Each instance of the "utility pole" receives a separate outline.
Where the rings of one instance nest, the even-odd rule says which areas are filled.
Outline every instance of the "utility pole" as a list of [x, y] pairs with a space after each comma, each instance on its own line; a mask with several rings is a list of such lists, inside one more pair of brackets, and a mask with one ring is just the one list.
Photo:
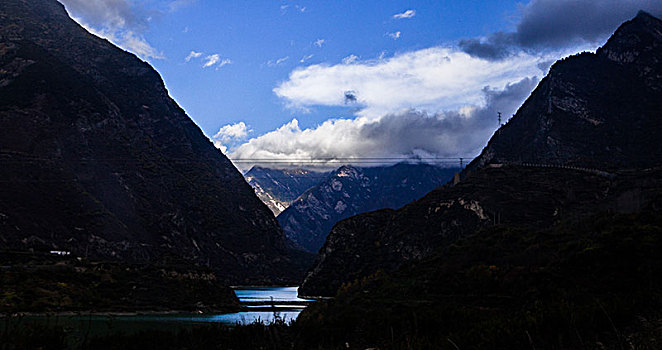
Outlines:
[[460, 167], [462, 170], [463, 166], [463, 158], [461, 157], [459, 158], [460, 162]]
[[501, 120], [502, 122], [502, 117], [501, 112], [498, 112], [498, 125], [500, 128], [502, 124]]

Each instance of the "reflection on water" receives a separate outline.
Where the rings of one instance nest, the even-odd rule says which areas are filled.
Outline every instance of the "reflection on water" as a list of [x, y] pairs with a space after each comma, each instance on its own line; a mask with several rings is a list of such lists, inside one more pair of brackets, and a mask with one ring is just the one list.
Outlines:
[[194, 313], [178, 314], [113, 315], [97, 315], [37, 316], [26, 316], [21, 318], [20, 322], [40, 323], [48, 326], [58, 325], [77, 333], [85, 332], [92, 336], [117, 332], [130, 333], [146, 330], [176, 330], [202, 324], [223, 324], [227, 325], [246, 324], [261, 322], [267, 324], [278, 320], [289, 322], [296, 319], [301, 312], [311, 300], [302, 299], [297, 297], [298, 287], [236, 287], [235, 292], [245, 310], [240, 312], [223, 314], [198, 314]]
[[299, 309], [292, 311], [288, 309], [287, 311], [268, 311], [242, 312], [226, 314], [208, 315], [194, 315], [196, 316], [179, 315], [179, 317], [170, 318], [171, 321], [181, 322], [204, 323], [240, 324], [249, 324], [258, 321], [267, 324], [277, 320], [281, 320], [288, 322], [296, 319], [302, 309]]
[[298, 287], [239, 287], [234, 290], [240, 302], [243, 306], [252, 310], [235, 313], [205, 316], [199, 315], [190, 319], [190, 322], [214, 322], [228, 324], [246, 324], [258, 321], [265, 323], [270, 323], [277, 320], [282, 320], [288, 322], [297, 318], [299, 314], [311, 300], [298, 298]]
[[241, 287], [234, 290], [236, 295], [241, 303], [252, 302], [259, 302], [257, 301], [265, 302], [273, 300], [279, 303], [288, 302], [309, 302], [312, 300], [298, 298], [298, 287], [247, 287], [241, 288]]

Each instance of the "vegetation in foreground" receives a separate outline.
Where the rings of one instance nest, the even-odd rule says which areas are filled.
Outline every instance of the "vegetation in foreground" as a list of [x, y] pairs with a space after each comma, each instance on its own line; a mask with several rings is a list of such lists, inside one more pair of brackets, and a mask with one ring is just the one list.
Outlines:
[[391, 275], [381, 273], [343, 286], [334, 300], [316, 303], [304, 311], [297, 322], [291, 324], [277, 323], [266, 326], [258, 324], [234, 327], [208, 326], [183, 329], [177, 332], [149, 331], [132, 334], [116, 334], [90, 338], [71, 345], [64, 330], [26, 327], [3, 333], [1, 340], [6, 349], [32, 348], [159, 349], [361, 349], [372, 347], [384, 349], [659, 349], [662, 345], [662, 234], [662, 212], [649, 211], [641, 214], [623, 215], [602, 215], [579, 223], [558, 225], [553, 229], [540, 232], [531, 229], [496, 226], [476, 233], [440, 251], [437, 256], [419, 264], [409, 266]]
[[265, 325], [258, 323], [243, 326], [205, 325], [183, 328], [177, 331], [146, 330], [130, 334], [124, 333], [118, 333], [99, 336], [91, 336], [85, 333], [73, 334], [70, 329], [56, 326], [48, 326], [32, 323], [17, 327], [7, 327], [0, 331], [0, 350], [31, 349], [57, 350], [64, 349], [93, 349], [98, 350], [123, 349], [291, 349], [296, 342], [296, 327], [292, 324], [280, 321]]
[[571, 224], [561, 224], [552, 229], [541, 232], [530, 229], [498, 226], [479, 231], [438, 252], [436, 256], [422, 263], [407, 267], [389, 276], [384, 273], [343, 285], [335, 300], [313, 305], [301, 315], [298, 322], [303, 334], [312, 335], [321, 343], [338, 344], [348, 342], [357, 348], [368, 347], [408, 349], [659, 349], [662, 345], [662, 221], [662, 213], [649, 211], [641, 214], [625, 215], [603, 215]]
[[148, 311], [198, 311], [229, 312], [239, 310], [239, 303], [232, 290], [219, 281], [212, 269], [196, 267], [174, 258], [164, 258], [162, 263], [152, 264], [129, 264], [106, 262], [95, 262], [68, 256], [59, 256], [54, 254], [0, 251], [0, 315], [29, 312], [36, 313], [71, 312], [125, 312]]

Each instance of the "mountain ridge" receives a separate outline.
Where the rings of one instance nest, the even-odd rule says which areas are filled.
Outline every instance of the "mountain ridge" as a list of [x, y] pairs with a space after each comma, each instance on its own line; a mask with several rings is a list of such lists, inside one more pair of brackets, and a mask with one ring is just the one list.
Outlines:
[[553, 64], [548, 74], [510, 120], [495, 133], [479, 156], [467, 166], [468, 173], [492, 163], [531, 163], [556, 164], [608, 170], [617, 168], [644, 167], [659, 164], [662, 159], [662, 146], [654, 141], [662, 137], [662, 121], [653, 113], [662, 109], [662, 103], [658, 97], [662, 84], [658, 75], [662, 68], [659, 52], [662, 39], [662, 21], [641, 10], [636, 17], [622, 24], [602, 47], [594, 53], [582, 53], [562, 59]]
[[361, 167], [345, 165], [332, 172], [324, 179], [300, 195], [288, 208], [276, 217], [287, 236], [308, 251], [316, 252], [321, 248], [328, 233], [336, 222], [353, 215], [383, 208], [398, 208], [422, 196], [429, 191], [448, 182], [460, 168], [443, 168], [427, 164], [415, 164], [399, 163], [399, 164], [377, 167]]
[[273, 212], [276, 217], [283, 211], [295, 200], [308, 189], [319, 182], [328, 175], [328, 172], [319, 172], [302, 169], [272, 169], [258, 166], [254, 166], [247, 172], [244, 175], [247, 181], [253, 188], [258, 196], [269, 208]]
[[[558, 61], [510, 121], [496, 132], [479, 157], [472, 161], [463, 172], [460, 183], [447, 185], [431, 192], [421, 199], [396, 211], [378, 211], [349, 218], [335, 225], [317, 259], [308, 272], [300, 289], [301, 295], [332, 296], [343, 283], [360, 280], [382, 269], [387, 272], [398, 270], [404, 264], [420, 261], [440, 247], [481, 228], [502, 224], [542, 229], [563, 220], [574, 220], [600, 212], [631, 213], [659, 204], [661, 187], [656, 170], [662, 162], [662, 60], [662, 21], [646, 14], [642, 14], [623, 24], [596, 54], [584, 53]], [[585, 168], [602, 170], [586, 172]]]
[[4, 249], [69, 251], [77, 256], [116, 261], [155, 262], [172, 253], [201, 266], [214, 266], [220, 280], [231, 283], [294, 281], [305, 264], [306, 255], [293, 250], [275, 220], [229, 160], [219, 151], [169, 95], [159, 74], [142, 60], [89, 33], [69, 18], [63, 6], [55, 0], [38, 1], [8, 0], [0, 4], [0, 154], [2, 179], [7, 185], [0, 190], [0, 229], [3, 233], [0, 244]]

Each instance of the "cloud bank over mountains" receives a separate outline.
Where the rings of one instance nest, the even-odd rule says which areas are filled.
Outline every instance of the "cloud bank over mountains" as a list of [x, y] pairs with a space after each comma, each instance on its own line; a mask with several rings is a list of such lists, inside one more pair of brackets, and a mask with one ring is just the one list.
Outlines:
[[212, 138], [216, 147], [220, 149], [223, 153], [227, 152], [227, 145], [231, 145], [233, 146], [238, 143], [245, 140], [248, 135], [251, 131], [244, 122], [240, 122], [233, 124], [229, 124], [222, 127]]
[[[596, 49], [622, 22], [633, 17], [641, 8], [656, 14], [662, 13], [662, 0], [608, 0], [600, 1], [570, 0], [533, 0], [520, 8], [520, 19], [514, 32], [497, 32], [485, 37], [460, 40], [456, 46], [435, 47], [402, 53], [390, 58], [364, 61], [354, 59], [335, 64], [318, 64], [294, 69], [287, 80], [274, 87], [274, 93], [295, 111], [304, 112], [317, 106], [342, 106], [351, 103], [359, 107], [353, 119], [330, 119], [314, 128], [300, 129], [297, 118], [271, 132], [253, 138], [227, 152], [231, 158], [310, 159], [365, 157], [465, 157], [477, 154], [497, 127], [496, 115], [499, 111], [505, 116], [512, 115], [528, 96], [553, 61], [576, 52]], [[414, 18], [413, 10], [394, 15], [395, 19]]]
[[234, 164], [246, 171], [252, 164], [247, 159], [266, 159], [284, 162], [267, 166], [308, 166], [309, 162], [297, 163], [302, 159], [331, 159], [315, 163], [332, 167], [338, 164], [333, 158], [413, 158], [456, 157], [470, 158], [477, 155], [497, 127], [497, 111], [506, 116], [513, 114], [534, 88], [550, 63], [556, 56], [551, 55], [537, 56], [523, 52], [498, 61], [482, 59], [450, 47], [435, 47], [400, 54], [391, 58], [363, 61], [354, 56], [335, 65], [319, 64], [295, 69], [286, 80], [273, 89], [289, 108], [304, 113], [310, 108], [349, 106], [358, 107], [354, 118], [332, 118], [313, 128], [301, 128], [296, 118], [275, 130], [255, 137], [240, 145], [235, 139], [227, 143], [217, 137], [211, 139], [232, 159], [242, 159]]
[[458, 109], [470, 105], [481, 106], [484, 102], [484, 95], [481, 90], [486, 86], [501, 89], [511, 82], [518, 81], [525, 77], [540, 75], [540, 58], [523, 53], [502, 61], [495, 62], [473, 57], [463, 52], [449, 48], [435, 47], [406, 53], [387, 59], [368, 61], [359, 61], [357, 57], [352, 55], [335, 65], [313, 65], [296, 69], [290, 74], [289, 79], [275, 88], [274, 93], [285, 101], [288, 106], [297, 109], [305, 109], [316, 106], [342, 106], [347, 104], [346, 91], [352, 91], [353, 99], [361, 108], [356, 115], [373, 119], [405, 109], [415, 109], [434, 112]]
[[[311, 165], [306, 162], [300, 163], [301, 159], [324, 160], [314, 162], [318, 166], [337, 167], [339, 163], [333, 158], [380, 157], [404, 158], [455, 157], [468, 158], [478, 153], [497, 126], [495, 111], [515, 111], [521, 102], [537, 84], [537, 78], [526, 77], [499, 90], [484, 88], [480, 91], [486, 101], [483, 107], [469, 107], [447, 112], [432, 114], [419, 110], [409, 109], [387, 114], [380, 118], [358, 117], [354, 119], [330, 119], [315, 128], [301, 129], [296, 118], [276, 130], [254, 138], [239, 146], [230, 154], [232, 159], [243, 159], [236, 164], [245, 171], [253, 164], [242, 161], [246, 159], [268, 159], [280, 163], [268, 165], [276, 167], [302, 166]], [[222, 138], [214, 137], [218, 145], [223, 145]], [[233, 127], [228, 125], [221, 130]]]
[[[255, 135], [246, 122], [225, 125], [211, 138], [217, 147], [232, 158], [305, 159], [363, 157], [408, 157], [412, 156], [465, 157], [477, 154], [497, 127], [496, 114], [510, 115], [515, 112], [555, 60], [581, 51], [596, 49], [624, 21], [634, 17], [640, 9], [662, 17], [662, 0], [531, 0], [519, 7], [512, 29], [425, 48], [401, 52], [389, 57], [365, 59], [349, 48], [344, 57], [337, 62], [309, 64], [313, 54], [281, 55], [263, 61], [262, 65], [275, 71], [297, 62], [302, 65], [290, 71], [286, 79], [273, 86], [273, 93], [292, 114], [304, 114], [317, 108], [346, 108], [354, 116], [341, 118], [333, 115], [317, 126], [303, 129], [296, 118], [265, 134]], [[132, 0], [60, 0], [75, 19], [90, 31], [147, 60], [163, 58], [163, 54], [146, 40], [152, 19], [181, 9], [197, 0], [164, 0], [159, 2]], [[402, 43], [408, 36], [405, 27], [418, 24], [427, 14], [419, 8], [402, 8], [386, 15], [382, 21], [399, 25], [379, 34]], [[218, 53], [192, 50], [183, 61], [208, 70], [231, 69], [239, 65]], [[329, 43], [315, 35], [316, 41], [305, 41], [316, 50], [316, 62], [320, 62]], [[279, 18], [289, 8], [301, 16], [315, 10], [296, 5], [274, 7]]]

